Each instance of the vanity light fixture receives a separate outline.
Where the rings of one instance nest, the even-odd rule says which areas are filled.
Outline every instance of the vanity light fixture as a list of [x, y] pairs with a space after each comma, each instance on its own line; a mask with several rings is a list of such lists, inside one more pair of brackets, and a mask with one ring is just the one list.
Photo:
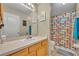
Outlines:
[[31, 5], [31, 3], [28, 3], [28, 5]]
[[62, 2], [62, 5], [64, 5], [66, 4], [66, 1], [64, 0], [62, 0], [61, 4]]
[[29, 3], [27, 4], [33, 8], [34, 7], [32, 3]]
[[65, 5], [67, 3], [62, 3], [62, 5]]

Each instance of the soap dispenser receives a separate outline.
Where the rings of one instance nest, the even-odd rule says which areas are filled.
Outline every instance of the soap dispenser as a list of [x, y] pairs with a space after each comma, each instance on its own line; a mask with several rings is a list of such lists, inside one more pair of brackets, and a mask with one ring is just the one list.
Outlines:
[[32, 36], [32, 29], [30, 24], [29, 26], [29, 37], [32, 38], [31, 34]]

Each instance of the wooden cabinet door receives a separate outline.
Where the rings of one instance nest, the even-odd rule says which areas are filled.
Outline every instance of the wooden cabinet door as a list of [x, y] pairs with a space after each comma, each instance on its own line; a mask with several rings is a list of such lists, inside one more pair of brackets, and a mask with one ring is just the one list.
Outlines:
[[0, 3], [0, 15], [2, 21], [3, 19], [3, 5], [4, 4]]
[[41, 42], [37, 43], [29, 47], [29, 52], [31, 52], [35, 51], [41, 47]]
[[48, 46], [49, 45], [45, 46], [45, 55], [48, 56]]
[[41, 47], [38, 51], [37, 49], [37, 56], [45, 56], [45, 51], [46, 53], [45, 49], [47, 49], [45, 47]]
[[0, 30], [2, 28], [3, 24], [3, 5], [4, 4], [0, 3]]
[[30, 56], [36, 56], [36, 51], [32, 52], [31, 52], [27, 55]]
[[48, 40], [44, 40], [43, 42], [42, 40], [42, 46], [47, 46], [48, 44]]
[[29, 55], [27, 56], [36, 56], [36, 52], [39, 48], [40, 50], [41, 44], [41, 42], [40, 42], [38, 43], [37, 43], [29, 47]]
[[45, 56], [49, 55], [48, 54], [48, 40], [44, 40], [43, 42], [42, 40], [42, 47], [45, 48]]
[[2, 6], [1, 8], [2, 4], [0, 2], [0, 17], [2, 12], [1, 13], [2, 10]]

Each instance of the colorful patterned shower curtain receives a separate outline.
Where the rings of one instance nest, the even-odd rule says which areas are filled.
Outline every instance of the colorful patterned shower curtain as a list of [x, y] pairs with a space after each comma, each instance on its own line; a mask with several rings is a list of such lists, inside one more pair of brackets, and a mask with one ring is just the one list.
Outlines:
[[74, 23], [76, 16], [75, 17], [75, 12], [71, 12], [73, 13], [64, 13], [63, 15], [54, 17], [53, 19], [52, 17], [51, 24], [51, 39], [55, 41], [56, 43], [56, 45], [63, 46], [67, 48], [73, 48], [74, 47], [74, 43], [73, 34]]

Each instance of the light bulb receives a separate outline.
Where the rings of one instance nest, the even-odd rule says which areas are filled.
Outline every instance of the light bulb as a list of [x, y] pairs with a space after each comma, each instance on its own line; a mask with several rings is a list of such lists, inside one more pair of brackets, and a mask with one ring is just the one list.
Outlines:
[[67, 3], [62, 3], [64, 5]]
[[31, 5], [31, 3], [28, 3], [28, 5]]
[[34, 7], [34, 5], [30, 5], [33, 7]]

